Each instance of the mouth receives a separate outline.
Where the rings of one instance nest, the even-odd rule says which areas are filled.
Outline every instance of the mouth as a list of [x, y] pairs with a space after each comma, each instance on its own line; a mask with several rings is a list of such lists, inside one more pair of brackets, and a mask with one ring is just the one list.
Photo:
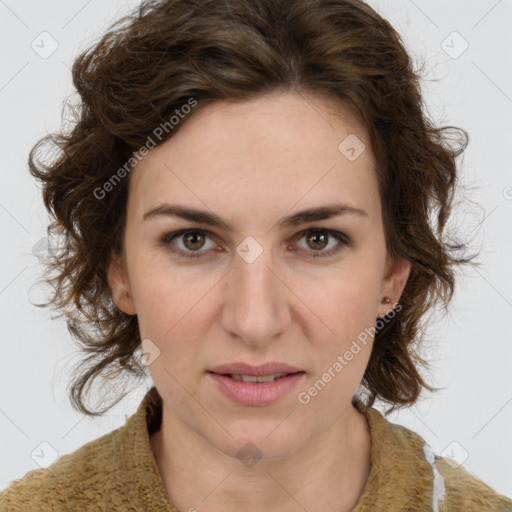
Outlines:
[[234, 374], [211, 372], [208, 373], [212, 373], [233, 379], [234, 380], [249, 383], [266, 383], [285, 378], [291, 375], [306, 373], [303, 371], [297, 371], [299, 372], [285, 373], [275, 373], [266, 375], [262, 375], [256, 376], [257, 375]]
[[[258, 382], [265, 382], [300, 372], [304, 373], [302, 369], [282, 362], [274, 361], [259, 365], [253, 365], [243, 362], [234, 362], [220, 365], [210, 369], [208, 372], [220, 375], [227, 375], [238, 380], [251, 377], [262, 377], [265, 379]], [[246, 380], [246, 382], [257, 382], [256, 380]]]
[[265, 382], [270, 382], [293, 374], [283, 373], [279, 373], [277, 374], [272, 374], [265, 376], [253, 376], [249, 375], [231, 374], [228, 376], [233, 379], [244, 382], [256, 382], [260, 383]]
[[234, 373], [230, 372], [220, 373], [217, 371], [209, 371], [207, 372], [215, 386], [223, 395], [232, 401], [240, 405], [255, 407], [261, 407], [270, 405], [276, 403], [290, 394], [299, 384], [304, 382], [306, 372], [301, 370], [296, 371], [276, 372], [271, 373], [261, 370], [261, 367], [253, 367], [252, 373], [258, 373], [258, 375], [244, 373]]

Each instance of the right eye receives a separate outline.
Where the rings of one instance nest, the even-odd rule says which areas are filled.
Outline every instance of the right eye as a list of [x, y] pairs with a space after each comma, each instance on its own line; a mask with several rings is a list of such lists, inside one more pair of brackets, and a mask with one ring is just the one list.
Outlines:
[[[204, 246], [204, 240], [209, 237], [207, 232], [200, 230], [190, 230], [181, 230], [164, 235], [160, 240], [160, 245], [169, 248], [174, 253], [181, 257], [192, 258], [200, 257], [202, 252], [208, 252], [199, 250]], [[183, 242], [183, 248], [176, 247], [174, 243], [175, 238]]]

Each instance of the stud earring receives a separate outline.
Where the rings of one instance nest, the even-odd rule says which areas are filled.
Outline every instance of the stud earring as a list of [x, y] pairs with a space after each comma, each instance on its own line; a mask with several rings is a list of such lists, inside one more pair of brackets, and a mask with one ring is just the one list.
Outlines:
[[[385, 296], [381, 298], [381, 303], [383, 304], [387, 304], [391, 303], [391, 298], [387, 296]], [[387, 315], [385, 314], [377, 316], [379, 317], [376, 319], [378, 320], [383, 318]]]

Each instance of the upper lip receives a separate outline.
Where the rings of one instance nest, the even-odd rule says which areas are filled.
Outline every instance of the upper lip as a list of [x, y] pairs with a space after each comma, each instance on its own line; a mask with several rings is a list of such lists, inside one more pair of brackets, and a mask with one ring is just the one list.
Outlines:
[[304, 371], [300, 369], [284, 363], [276, 362], [270, 362], [258, 366], [254, 366], [241, 362], [235, 362], [214, 367], [214, 368], [208, 371], [218, 374], [231, 374], [255, 376], [263, 376], [281, 373], [289, 374]]

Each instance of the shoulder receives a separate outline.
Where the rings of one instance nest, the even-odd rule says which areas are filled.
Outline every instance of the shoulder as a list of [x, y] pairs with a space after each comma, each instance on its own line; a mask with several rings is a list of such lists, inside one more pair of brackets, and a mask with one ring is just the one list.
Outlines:
[[377, 466], [379, 489], [384, 488], [393, 497], [388, 499], [390, 509], [422, 511], [428, 509], [437, 512], [470, 512], [474, 511], [497, 512], [512, 512], [512, 499], [500, 494], [453, 460], [436, 455], [422, 436], [407, 427], [392, 422], [376, 409], [360, 406], [360, 410], [366, 411], [372, 435], [372, 447], [373, 459]]
[[475, 476], [471, 474], [461, 465], [454, 460], [436, 455], [425, 439], [415, 432], [401, 425], [391, 424], [392, 431], [404, 449], [412, 459], [417, 461], [422, 460], [428, 463], [432, 472], [432, 504], [437, 503], [439, 512], [462, 512], [475, 511], [498, 512], [512, 512], [512, 500], [505, 496], [500, 494]]
[[115, 473], [116, 459], [114, 447], [114, 441], [123, 427], [88, 443], [71, 453], [62, 456], [48, 468], [35, 469], [28, 472], [22, 477], [15, 480], [4, 490], [0, 492], [0, 511], [5, 512], [15, 512], [36, 511], [40, 512], [66, 510], [73, 509], [85, 511], [94, 509], [96, 511], [109, 484], [116, 485], [113, 481]]
[[443, 478], [445, 485], [445, 498], [443, 504], [440, 508], [440, 512], [460, 512], [472, 510], [483, 510], [491, 512], [512, 512], [512, 499], [500, 494], [482, 481], [470, 473], [461, 465], [451, 459], [436, 456], [435, 465], [440, 474]]

